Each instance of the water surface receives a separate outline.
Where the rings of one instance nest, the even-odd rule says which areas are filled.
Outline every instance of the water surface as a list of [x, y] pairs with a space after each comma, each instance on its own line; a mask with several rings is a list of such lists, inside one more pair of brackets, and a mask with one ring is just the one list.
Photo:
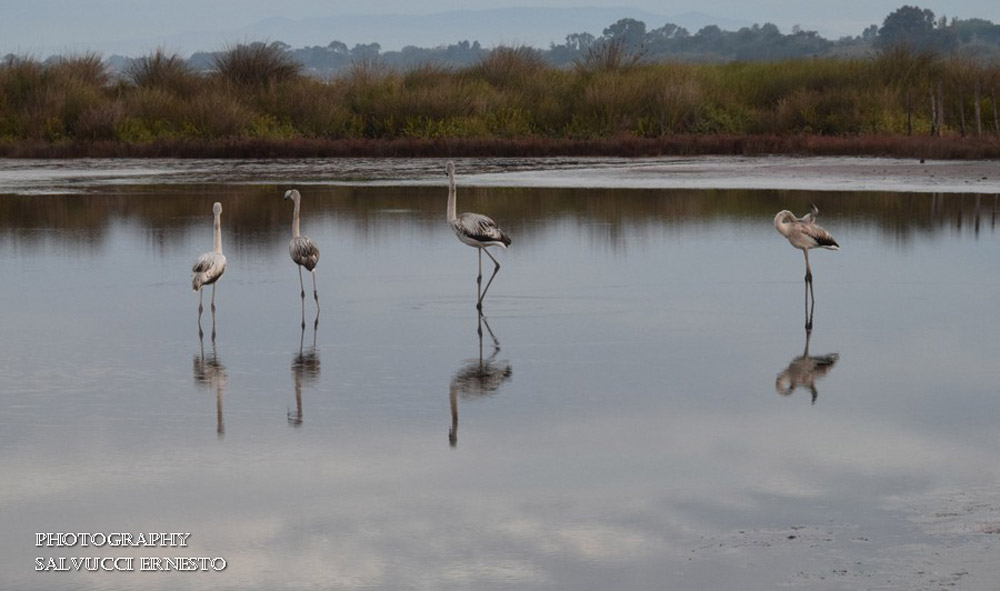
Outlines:
[[[1000, 297], [996, 193], [629, 188], [621, 161], [459, 161], [459, 209], [489, 213], [514, 237], [479, 317], [475, 308], [477, 252], [457, 241], [444, 221], [446, 181], [440, 161], [325, 162], [81, 161], [51, 163], [2, 162], [0, 208], [0, 375], [1, 587], [23, 589], [303, 589], [518, 589], [873, 588], [903, 580], [937, 589], [958, 572], [964, 588], [986, 589], [999, 573], [986, 550], [996, 539], [1000, 399]], [[224, 556], [223, 572], [173, 573], [35, 572], [36, 556]], [[804, 214], [814, 202], [843, 250], [812, 253], [815, 299], [809, 332], [802, 255], [773, 230], [772, 218], [781, 208]], [[35, 532], [190, 532], [187, 549], [36, 548]], [[281, 197], [293, 185], [303, 191], [303, 230], [320, 244], [319, 317], [311, 297], [300, 301], [298, 273], [287, 252], [292, 205]], [[223, 247], [230, 264], [217, 290], [215, 318], [190, 289], [190, 266], [212, 243], [212, 202], [222, 202]], [[961, 531], [926, 524], [927, 515], [967, 512], [979, 507]], [[548, 181], [554, 170], [603, 179], [590, 186]]]

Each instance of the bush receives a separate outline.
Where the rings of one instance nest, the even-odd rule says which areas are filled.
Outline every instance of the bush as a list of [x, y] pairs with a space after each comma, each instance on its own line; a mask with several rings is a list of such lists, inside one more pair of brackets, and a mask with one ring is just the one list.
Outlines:
[[630, 51], [624, 39], [620, 38], [602, 42], [589, 47], [584, 58], [574, 63], [576, 70], [583, 75], [591, 75], [603, 72], [612, 72], [631, 69], [637, 66], [642, 58], [642, 53], [634, 53]]
[[162, 49], [158, 49], [153, 54], [134, 60], [126, 69], [124, 75], [126, 80], [138, 87], [149, 89], [155, 88], [164, 90], [180, 97], [189, 97], [195, 93], [199, 82], [199, 77], [189, 69], [185, 60], [176, 54], [167, 55]]
[[511, 47], [500, 46], [491, 51], [480, 63], [470, 69], [469, 73], [484, 80], [497, 89], [511, 89], [523, 86], [533, 77], [541, 73], [545, 68], [545, 64], [541, 55], [537, 50], [525, 46]]
[[237, 86], [256, 88], [285, 82], [299, 75], [303, 65], [293, 59], [284, 47], [277, 43], [267, 44], [259, 42], [248, 44], [241, 44], [226, 50], [214, 58], [214, 65], [221, 78]]
[[253, 112], [244, 106], [232, 94], [224, 92], [214, 92], [202, 94], [185, 104], [181, 114], [181, 127], [180, 131], [183, 136], [201, 138], [224, 138], [240, 136], [250, 128], [253, 118]]
[[325, 84], [311, 79], [299, 77], [280, 85], [273, 85], [255, 95], [254, 110], [261, 113], [260, 117], [267, 117], [282, 129], [281, 134], [285, 135], [290, 129], [305, 137], [321, 137], [340, 138], [348, 136], [347, 130], [351, 119], [351, 113], [348, 107], [345, 89], [343, 84]]
[[81, 140], [98, 141], [117, 139], [117, 129], [123, 113], [121, 104], [116, 102], [98, 104], [90, 107], [82, 112], [70, 130], [73, 138]]

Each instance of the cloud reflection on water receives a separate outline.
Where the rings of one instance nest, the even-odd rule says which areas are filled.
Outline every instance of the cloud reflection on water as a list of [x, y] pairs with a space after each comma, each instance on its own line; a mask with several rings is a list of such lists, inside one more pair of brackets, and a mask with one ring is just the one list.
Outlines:
[[[358, 430], [350, 435], [361, 440], [350, 452], [278, 439], [260, 440], [257, 451], [284, 459], [263, 471], [253, 469], [257, 462], [238, 467], [222, 454], [200, 454], [181, 441], [174, 454], [203, 457], [199, 463], [137, 478], [133, 474], [102, 471], [103, 466], [141, 463], [148, 450], [118, 447], [98, 456], [88, 451], [61, 468], [61, 480], [71, 488], [78, 503], [94, 501], [83, 528], [113, 522], [116, 511], [161, 488], [201, 491], [197, 497], [157, 502], [151, 526], [166, 524], [192, 531], [193, 552], [224, 555], [230, 565], [224, 576], [185, 578], [187, 588], [217, 588], [220, 583], [245, 589], [297, 588], [316, 582], [346, 588], [417, 586], [435, 588], [451, 585], [517, 583], [542, 588], [567, 579], [563, 567], [599, 582], [608, 569], [635, 568], [657, 577], [684, 570], [689, 557], [715, 535], [727, 534], [730, 522], [756, 523], [756, 515], [806, 497], [827, 504], [880, 502], [866, 493], [878, 481], [877, 488], [898, 486], [933, 472], [944, 478], [959, 471], [985, 479], [997, 476], [994, 459], [976, 450], [914, 432], [896, 430], [878, 421], [812, 419], [750, 423], [739, 417], [685, 415], [665, 422], [662, 417], [616, 417], [579, 424], [557, 424], [545, 435], [516, 439], [491, 429], [476, 436], [487, 439], [469, 459], [498, 472], [496, 480], [480, 485], [451, 469], [449, 456], [430, 458], [410, 445], [414, 432], [380, 433], [378, 443]], [[21, 494], [3, 499], [7, 506], [29, 507], [62, 498], [46, 485], [51, 468], [0, 462], [6, 474], [20, 484]], [[590, 462], [563, 467], [557, 477], [539, 479], [538, 469], [548, 470], [567, 443]], [[129, 582], [134, 589], [176, 585], [176, 576], [159, 575]], [[822, 525], [826, 518], [790, 512], [779, 525]], [[864, 560], [873, 549], [840, 541], [835, 551]], [[585, 476], [583, 472], [620, 474], [623, 460], [633, 475], [626, 480]], [[773, 582], [788, 582], [779, 556], [760, 557], [777, 567]], [[102, 580], [83, 578], [72, 580], [74, 588], [104, 588]], [[713, 557], [720, 567], [742, 563], [739, 555]], [[53, 507], [55, 523], [74, 522], [67, 510]], [[294, 510], [274, 500], [298, 498]], [[31, 562], [19, 545], [11, 556]], [[698, 465], [709, 461], [717, 468], [708, 473]], [[10, 578], [21, 586], [35, 579]], [[576, 487], [581, 476], [593, 486]], [[757, 580], [748, 582], [752, 588], [765, 588]], [[797, 568], [817, 563], [816, 555]], [[864, 526], [856, 535], [873, 535]], [[712, 516], [728, 512], [726, 521]]]

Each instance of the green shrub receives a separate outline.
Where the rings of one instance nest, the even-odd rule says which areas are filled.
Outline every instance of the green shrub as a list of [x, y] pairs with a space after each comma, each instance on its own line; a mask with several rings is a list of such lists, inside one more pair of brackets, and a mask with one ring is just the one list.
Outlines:
[[199, 138], [224, 138], [237, 137], [249, 130], [253, 119], [253, 113], [231, 94], [222, 92], [203, 93], [185, 104], [181, 117], [181, 135]]

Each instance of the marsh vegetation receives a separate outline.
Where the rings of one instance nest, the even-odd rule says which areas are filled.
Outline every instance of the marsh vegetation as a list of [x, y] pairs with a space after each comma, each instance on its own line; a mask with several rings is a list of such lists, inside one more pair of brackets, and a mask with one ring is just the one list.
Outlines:
[[497, 47], [475, 65], [459, 68], [428, 65], [401, 71], [374, 60], [356, 62], [347, 74], [324, 81], [309, 77], [280, 45], [256, 43], [234, 47], [218, 55], [212, 73], [195, 73], [181, 57], [159, 50], [134, 62], [122, 78], [111, 78], [96, 53], [44, 61], [9, 57], [0, 67], [0, 155], [138, 155], [255, 156], [364, 154], [388, 155], [597, 153], [728, 153], [769, 152], [906, 154], [933, 157], [993, 157], [1000, 153], [999, 66], [900, 46], [860, 59], [825, 58], [715, 64], [643, 63], [618, 44], [600, 46], [570, 68], [551, 67], [530, 47]]

